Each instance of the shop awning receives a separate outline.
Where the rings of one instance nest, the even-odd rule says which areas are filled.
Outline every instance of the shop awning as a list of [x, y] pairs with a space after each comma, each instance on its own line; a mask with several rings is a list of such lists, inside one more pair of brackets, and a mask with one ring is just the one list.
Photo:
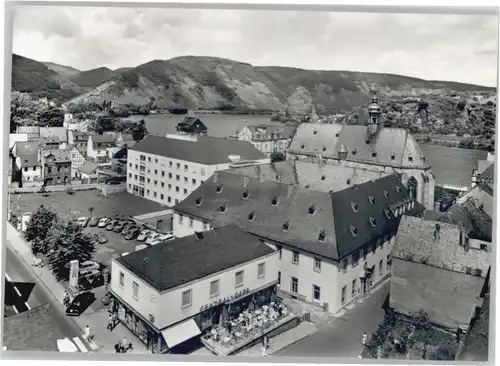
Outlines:
[[168, 347], [171, 348], [184, 342], [192, 338], [201, 334], [201, 332], [194, 319], [191, 319], [173, 326], [161, 331], [163, 337]]

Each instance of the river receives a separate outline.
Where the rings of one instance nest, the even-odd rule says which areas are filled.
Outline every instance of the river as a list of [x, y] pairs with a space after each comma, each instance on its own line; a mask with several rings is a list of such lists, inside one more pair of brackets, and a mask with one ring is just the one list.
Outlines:
[[[486, 159], [486, 151], [464, 149], [427, 144], [420, 144], [421, 149], [425, 156], [427, 162], [431, 165], [438, 184], [448, 184], [464, 186], [470, 186], [472, 170], [476, 165], [478, 159]], [[239, 129], [246, 123], [249, 125], [255, 125], [263, 123], [270, 124], [280, 124], [277, 122], [270, 122], [269, 116], [249, 115], [200, 114], [199, 117], [204, 122], [208, 129], [208, 134], [212, 136], [222, 137], [231, 135]], [[166, 114], [164, 115], [136, 116], [130, 117], [135, 120], [144, 118], [149, 133], [163, 136], [168, 133], [176, 133], [175, 125], [183, 119], [183, 115], [174, 115]]]

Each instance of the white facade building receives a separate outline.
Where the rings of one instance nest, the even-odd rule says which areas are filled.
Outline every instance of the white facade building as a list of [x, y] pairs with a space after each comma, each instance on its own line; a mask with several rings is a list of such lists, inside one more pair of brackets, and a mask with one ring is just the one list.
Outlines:
[[290, 185], [256, 179], [219, 171], [199, 189], [174, 208], [173, 233], [177, 238], [200, 231], [233, 224], [260, 237], [265, 243], [279, 249], [279, 280], [281, 290], [293, 297], [321, 306], [328, 312], [334, 314], [365, 291], [361, 277], [372, 276], [366, 290], [390, 274], [391, 251], [397, 229], [398, 217], [404, 213], [414, 215], [423, 211], [424, 207], [413, 200], [399, 178], [393, 175], [336, 192], [321, 192]]
[[127, 164], [127, 191], [168, 206], [172, 206], [181, 201], [197, 188], [216, 171], [226, 170], [235, 164], [266, 164], [271, 160], [249, 143], [235, 140], [202, 136], [194, 136], [176, 135], [167, 137], [149, 136], [128, 151]]
[[247, 141], [254, 145], [258, 149], [268, 156], [269, 156], [273, 153], [280, 152], [285, 154], [289, 146], [295, 131], [295, 127], [286, 126], [268, 125], [260, 124], [262, 125], [250, 126], [245, 126], [237, 132], [235, 138], [241, 141]]

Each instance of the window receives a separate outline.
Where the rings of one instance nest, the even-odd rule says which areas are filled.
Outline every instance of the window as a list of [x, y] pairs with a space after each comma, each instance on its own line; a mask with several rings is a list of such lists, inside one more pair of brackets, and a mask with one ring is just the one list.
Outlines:
[[353, 279], [352, 282], [352, 292], [351, 294], [353, 299], [356, 295], [357, 291], [357, 279]]
[[277, 282], [280, 286], [281, 284], [281, 271], [278, 271], [278, 276], [277, 281], [279, 282]]
[[313, 299], [316, 301], [320, 301], [321, 290], [319, 286], [315, 285], [313, 285]]
[[170, 160], [168, 166], [169, 164], [169, 168], [172, 168], [173, 166], [173, 162], [171, 161]]
[[161, 182], [161, 186], [163, 189], [165, 185], [164, 182]]
[[181, 225], [183, 224], [183, 215], [182, 214], [178, 214], [180, 215], [178, 216], [179, 218], [179, 222], [178, 220], [180, 226]]
[[265, 263], [261, 263], [259, 264], [258, 265], [258, 269], [257, 278], [263, 278], [265, 275]]
[[317, 272], [321, 272], [321, 259], [316, 257], [314, 259], [314, 270]]
[[165, 175], [165, 171], [162, 171], [161, 174], [163, 178]]
[[347, 271], [348, 265], [348, 258], [345, 258], [343, 261], [342, 267], [343, 271]]
[[383, 274], [383, 259], [381, 259], [379, 263], [379, 277], [381, 278]]
[[187, 173], [188, 169], [188, 165], [184, 165], [184, 171], [186, 171]]
[[167, 200], [170, 204], [171, 200], [171, 197], [169, 196], [168, 195]]
[[158, 164], [158, 159], [155, 158], [155, 164]]
[[[149, 179], [151, 178], [147, 178], [147, 183], [149, 184], [151, 180]], [[144, 177], [143, 176], [139, 177], [143, 179], [141, 180], [140, 178], [140, 181], [144, 181]]]
[[359, 252], [357, 249], [352, 255], [352, 267], [354, 267], [358, 265], [359, 259]]
[[192, 185], [196, 185], [196, 179], [192, 179]]
[[177, 163], [176, 165], [176, 169], [180, 169], [180, 163]]
[[292, 263], [297, 264], [299, 263], [299, 252], [297, 251], [293, 251], [293, 254]]
[[140, 155], [140, 161], [145, 161], [146, 159], [144, 155]]
[[148, 162], [151, 162], [151, 157], [148, 157]]
[[182, 292], [182, 301], [181, 308], [186, 308], [192, 305], [192, 289]]
[[189, 218], [189, 227], [192, 228], [193, 226], [193, 222], [194, 222], [193, 218]]
[[161, 194], [160, 197], [161, 200], [164, 200], [164, 194]]
[[294, 293], [298, 293], [298, 279], [294, 277], [291, 277], [291, 292]]
[[157, 193], [155, 190], [153, 193], [153, 197], [156, 198], [157, 197]]
[[134, 282], [132, 283], [133, 287], [133, 293], [132, 295], [133, 299], [138, 300], [138, 294], [139, 288], [138, 283]]
[[168, 173], [168, 177], [171, 179], [173, 177], [172, 173]]
[[185, 187], [184, 189], [184, 194], [187, 194], [188, 192], [188, 191]]
[[172, 187], [172, 185], [170, 184], [168, 184], [168, 190], [171, 191]]
[[176, 192], [179, 192], [180, 190], [180, 189], [177, 185], [175, 188]]
[[158, 174], [158, 170], [156, 169], [154, 169], [154, 174], [157, 175]]
[[485, 244], [480, 244], [480, 249], [484, 251], [485, 251], [489, 250], [487, 249], [487, 245]]
[[188, 181], [188, 178], [186, 177], [184, 177], [184, 181], [187, 185]]
[[124, 273], [122, 272], [120, 272], [119, 283], [120, 287], [122, 287], [123, 289], [124, 285]]
[[386, 263], [386, 267], [387, 271], [390, 271], [391, 267], [391, 256], [389, 255], [387, 255]]
[[476, 269], [475, 272], [475, 276], [481, 277], [482, 274], [482, 270], [480, 269]]
[[28, 171], [28, 167], [25, 167], [24, 170], [26, 173]]
[[180, 175], [176, 175], [176, 180], [179, 181], [180, 181]]
[[343, 286], [341, 290], [341, 305], [344, 305], [346, 300], [346, 286]]
[[154, 185], [157, 186], [157, 182], [158, 184], [157, 180], [154, 180]]
[[236, 288], [242, 286], [244, 283], [244, 271], [239, 271], [235, 273], [235, 286]]
[[220, 282], [219, 280], [215, 280], [210, 283], [210, 298], [211, 298], [215, 297], [219, 295], [219, 290]]
[[472, 268], [470, 267], [466, 267], [466, 274], [470, 274], [468, 275], [472, 274]]

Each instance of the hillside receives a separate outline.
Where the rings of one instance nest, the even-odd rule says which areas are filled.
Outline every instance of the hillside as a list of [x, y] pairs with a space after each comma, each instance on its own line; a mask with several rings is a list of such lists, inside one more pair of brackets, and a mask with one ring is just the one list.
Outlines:
[[115, 76], [115, 72], [114, 72], [108, 68], [104, 67], [79, 72], [70, 76], [69, 79], [76, 84], [82, 87], [94, 88], [102, 84], [110, 79]]
[[77, 69], [69, 66], [61, 65], [55, 63], [49, 62], [41, 62], [51, 70], [55, 71], [56, 73], [61, 75], [68, 76], [76, 74], [80, 72], [81, 71]]
[[360, 106], [369, 102], [373, 89], [383, 98], [388, 98], [425, 95], [443, 95], [473, 91], [495, 92], [493, 88], [452, 82], [432, 81], [397, 75], [349, 72], [345, 71], [316, 71], [279, 67], [254, 67], [249, 64], [220, 58], [185, 56], [166, 60], [155, 60], [134, 68], [127, 69], [94, 89], [74, 99], [74, 103], [84, 99], [90, 99], [99, 102], [103, 100], [112, 100], [118, 104], [147, 104], [153, 97], [161, 107], [171, 107], [178, 106], [193, 109], [235, 109], [254, 111], [265, 110], [288, 110], [293, 113], [305, 114], [310, 113], [313, 104], [319, 114], [347, 113]]

